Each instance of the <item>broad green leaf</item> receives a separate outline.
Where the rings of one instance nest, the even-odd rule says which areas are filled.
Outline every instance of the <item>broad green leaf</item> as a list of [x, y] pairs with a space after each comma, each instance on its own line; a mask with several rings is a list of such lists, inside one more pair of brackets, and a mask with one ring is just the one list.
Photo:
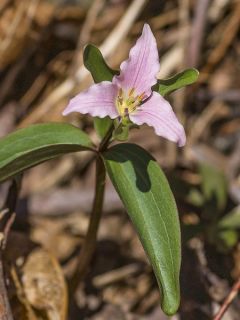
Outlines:
[[224, 209], [227, 199], [227, 187], [226, 178], [223, 172], [216, 168], [211, 165], [204, 163], [200, 163], [199, 166], [199, 171], [201, 175], [202, 180], [201, 183], [202, 190], [205, 198], [213, 208], [214, 210], [214, 207], [220, 210]]
[[119, 71], [111, 69], [107, 64], [104, 59], [100, 51], [96, 46], [90, 44], [86, 46], [84, 50], [83, 57], [85, 67], [89, 70], [93, 78], [95, 83], [98, 83], [102, 81], [111, 81], [114, 75], [118, 74], [120, 72]]
[[20, 129], [8, 135], [0, 140], [0, 181], [3, 181], [21, 172], [26, 169], [45, 161], [70, 152], [74, 152], [88, 149], [94, 146], [87, 135], [79, 129], [69, 124], [59, 123], [47, 123], [45, 124], [38, 124], [30, 126], [26, 128]]
[[[98, 83], [102, 81], [112, 81], [113, 76], [119, 73], [119, 71], [111, 69], [107, 64], [104, 59], [99, 49], [93, 45], [90, 44], [85, 47], [83, 55], [84, 63], [85, 67], [89, 70], [93, 78], [95, 83]], [[96, 131], [100, 138], [103, 138], [106, 134], [110, 128], [113, 122], [113, 120], [112, 120], [108, 117], [103, 118], [103, 119], [97, 117], [95, 118], [94, 119], [94, 127]]]
[[240, 229], [240, 206], [239, 206], [235, 208], [227, 214], [219, 221], [218, 226], [221, 229]]
[[196, 69], [192, 68], [183, 71], [177, 74], [172, 77], [171, 78], [158, 80], [157, 84], [153, 87], [153, 90], [158, 92], [160, 95], [164, 96], [176, 90], [186, 86], [192, 84], [197, 81], [199, 74], [199, 73]]
[[171, 315], [175, 313], [178, 309], [180, 297], [179, 294], [179, 272], [181, 259], [180, 234], [178, 214], [174, 198], [166, 178], [155, 159], [146, 151], [137, 145], [127, 143], [123, 143], [112, 147], [103, 155], [107, 171], [120, 197], [123, 202], [137, 232], [152, 265], [161, 291], [161, 302], [164, 313]]

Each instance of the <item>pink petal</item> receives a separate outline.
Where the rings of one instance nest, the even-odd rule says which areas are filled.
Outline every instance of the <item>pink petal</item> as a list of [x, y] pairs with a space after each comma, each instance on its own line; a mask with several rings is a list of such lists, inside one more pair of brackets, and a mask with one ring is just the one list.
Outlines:
[[136, 43], [134, 47], [130, 50], [129, 59], [123, 62], [120, 67], [121, 70], [120, 75], [113, 78], [113, 82], [119, 86], [127, 91], [130, 89], [135, 88], [137, 95], [141, 95], [144, 91], [147, 97], [151, 94], [151, 88], [157, 81], [156, 76], [160, 68], [158, 52], [156, 40], [148, 24], [145, 24], [143, 28], [142, 34]]
[[78, 112], [84, 114], [89, 114], [94, 117], [96, 116], [102, 118], [108, 116], [113, 119], [119, 116], [115, 104], [116, 96], [117, 98], [118, 87], [107, 81], [100, 82], [102, 83], [92, 85], [87, 90], [82, 92], [76, 96], [72, 99], [70, 101], [68, 105], [62, 113], [64, 116], [72, 112]]
[[145, 123], [153, 127], [157, 135], [164, 137], [171, 141], [178, 143], [179, 146], [184, 146], [186, 142], [186, 138], [184, 128], [179, 122], [169, 103], [165, 100], [162, 96], [155, 92], [153, 92], [152, 96], [139, 108], [134, 112], [129, 115], [131, 121], [138, 125], [141, 125]]

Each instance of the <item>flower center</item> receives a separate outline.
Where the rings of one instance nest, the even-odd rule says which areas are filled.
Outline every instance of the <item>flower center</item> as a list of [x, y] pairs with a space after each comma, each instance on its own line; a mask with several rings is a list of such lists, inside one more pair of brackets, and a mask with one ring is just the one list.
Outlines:
[[135, 111], [142, 103], [143, 100], [145, 96], [145, 95], [144, 91], [141, 95], [136, 95], [134, 94], [135, 90], [134, 88], [130, 89], [127, 94], [120, 88], [118, 92], [118, 95], [116, 101], [116, 106], [119, 114], [122, 118], [126, 117], [131, 113]]

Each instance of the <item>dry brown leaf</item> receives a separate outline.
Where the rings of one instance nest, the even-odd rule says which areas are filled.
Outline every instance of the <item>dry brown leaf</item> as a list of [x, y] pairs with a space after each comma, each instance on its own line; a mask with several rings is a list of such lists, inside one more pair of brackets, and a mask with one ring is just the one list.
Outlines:
[[57, 260], [51, 253], [46, 250], [41, 248], [37, 248], [31, 252], [27, 259], [26, 263], [24, 264], [23, 271], [22, 281], [25, 293], [28, 300], [33, 307], [40, 310], [45, 311], [49, 320], [65, 320], [67, 311], [67, 289], [62, 270]]

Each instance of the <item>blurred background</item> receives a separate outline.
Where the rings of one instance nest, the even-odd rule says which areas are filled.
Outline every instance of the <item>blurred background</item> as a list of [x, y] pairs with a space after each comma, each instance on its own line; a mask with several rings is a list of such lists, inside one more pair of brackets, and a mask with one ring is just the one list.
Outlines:
[[[198, 83], [167, 96], [187, 132], [187, 145], [180, 149], [174, 144], [156, 136], [151, 128], [147, 127], [131, 131], [130, 140], [139, 144], [151, 152], [165, 171], [177, 201], [181, 221], [182, 237], [181, 306], [177, 315], [169, 318], [162, 314], [160, 307], [160, 296], [156, 282], [141, 245], [124, 209], [110, 182], [107, 183], [103, 217], [99, 231], [97, 249], [85, 280], [80, 285], [76, 295], [76, 304], [68, 296], [63, 276], [68, 279], [74, 271], [77, 255], [87, 229], [94, 189], [94, 164], [90, 153], [71, 154], [28, 170], [24, 175], [16, 211], [17, 215], [9, 237], [7, 249], [4, 255], [5, 268], [11, 284], [8, 291], [15, 319], [66, 319], [66, 311], [68, 304], [70, 312], [68, 319], [100, 319], [189, 320], [212, 319], [233, 285], [240, 278], [240, 246], [239, 242], [240, 210], [240, 0], [234, 0], [132, 0], [0, 0], [0, 137], [4, 136], [15, 129], [46, 121], [65, 121], [70, 122], [88, 132], [94, 141], [98, 141], [90, 117], [74, 114], [64, 119], [61, 114], [69, 99], [92, 83], [91, 77], [83, 66], [82, 55], [84, 45], [90, 42], [98, 46], [112, 68], [119, 68], [120, 62], [127, 58], [130, 49], [140, 34], [144, 23], [149, 23], [158, 43], [161, 67], [158, 78], [166, 78], [188, 67], [198, 68], [200, 75]], [[240, 320], [240, 300], [236, 297], [223, 319], [230, 320]], [[7, 182], [0, 186], [0, 198], [1, 206], [5, 203], [11, 183]], [[44, 290], [35, 287], [37, 282], [43, 284]]]

